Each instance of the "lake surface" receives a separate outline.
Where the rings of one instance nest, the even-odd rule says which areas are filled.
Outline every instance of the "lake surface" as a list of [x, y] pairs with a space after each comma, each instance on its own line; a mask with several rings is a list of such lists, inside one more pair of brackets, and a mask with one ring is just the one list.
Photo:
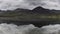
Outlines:
[[15, 24], [19, 26], [20, 25], [25, 25], [32, 24], [36, 26], [37, 27], [41, 27], [46, 25], [55, 24], [60, 24], [60, 21], [0, 21], [0, 23], [3, 23], [12, 24], [10, 23]]
[[34, 26], [36, 25], [31, 24], [27, 25], [26, 24], [17, 26], [18, 25], [13, 24], [1, 23], [0, 26], [0, 34], [60, 34], [60, 24], [50, 25], [48, 25], [40, 27], [41, 28]]

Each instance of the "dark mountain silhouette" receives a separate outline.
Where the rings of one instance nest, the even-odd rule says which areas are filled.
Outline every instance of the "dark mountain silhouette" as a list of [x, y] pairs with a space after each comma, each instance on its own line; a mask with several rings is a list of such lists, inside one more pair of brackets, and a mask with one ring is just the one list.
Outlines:
[[42, 7], [39, 6], [34, 9], [33, 10], [34, 13], [45, 14], [56, 14], [60, 13], [60, 10], [52, 10], [46, 9]]
[[16, 14], [21, 13], [31, 13], [32, 11], [33, 10], [25, 9], [18, 8], [14, 10], [12, 10], [2, 11], [0, 10], [1, 13], [18, 13]]
[[50, 10], [46, 9], [43, 8], [39, 6], [40, 7], [35, 7], [37, 8], [33, 9], [33, 12], [43, 14], [45, 14], [48, 13], [46, 14], [50, 13]]
[[15, 12], [16, 13], [20, 13], [18, 12], [23, 13], [28, 13], [26, 14], [30, 13], [35, 14], [33, 13], [44, 14], [56, 14], [60, 13], [60, 10], [52, 10], [46, 9], [42, 7], [39, 6], [37, 7], [32, 10], [24, 9], [18, 8], [14, 10], [13, 10], [1, 11], [0, 9], [0, 14], [1, 12], [6, 13], [11, 13], [9, 12], [14, 13]]
[[37, 7], [36, 8], [32, 10], [24, 9], [18, 8], [14, 10], [13, 10], [1, 11], [0, 9], [0, 12], [4, 12], [7, 13], [5, 12], [9, 13], [11, 12], [14, 13], [12, 12], [20, 13], [18, 12], [22, 13], [20, 12], [25, 13], [37, 13], [42, 14], [49, 13], [51, 12], [47, 9], [42, 8], [42, 7], [39, 6]]

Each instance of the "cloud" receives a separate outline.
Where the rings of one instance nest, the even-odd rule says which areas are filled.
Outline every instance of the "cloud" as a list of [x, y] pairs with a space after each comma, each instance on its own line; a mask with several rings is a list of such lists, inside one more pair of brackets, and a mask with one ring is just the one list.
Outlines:
[[52, 9], [59, 10], [60, 10], [60, 0], [29, 0], [31, 1], [27, 0], [28, 3], [29, 1], [30, 5], [39, 6], [43, 7], [44, 8], [52, 10]]
[[31, 10], [38, 6], [40, 6], [47, 9], [51, 9], [60, 10], [60, 0], [0, 0], [0, 10], [13, 10], [19, 8], [30, 9]]
[[60, 0], [26, 0], [26, 2], [27, 2], [31, 5], [36, 6], [34, 7], [39, 6], [40, 6], [44, 8], [52, 10], [52, 9], [59, 10], [60, 10]]
[[13, 10], [19, 8], [30, 9], [31, 9], [35, 6], [32, 5], [28, 5], [30, 4], [28, 3], [23, 0], [0, 0], [0, 10]]
[[41, 2], [41, 6], [45, 8], [50, 9], [60, 10], [60, 0], [43, 0], [45, 1], [42, 0]]

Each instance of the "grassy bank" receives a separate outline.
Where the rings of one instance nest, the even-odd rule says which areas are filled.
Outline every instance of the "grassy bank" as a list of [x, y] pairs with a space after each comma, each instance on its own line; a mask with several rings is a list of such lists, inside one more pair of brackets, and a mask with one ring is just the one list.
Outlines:
[[0, 20], [10, 20], [19, 21], [23, 21], [36, 20], [60, 20], [60, 14], [42, 14], [30, 13], [18, 12], [7, 12], [3, 13], [0, 13]]

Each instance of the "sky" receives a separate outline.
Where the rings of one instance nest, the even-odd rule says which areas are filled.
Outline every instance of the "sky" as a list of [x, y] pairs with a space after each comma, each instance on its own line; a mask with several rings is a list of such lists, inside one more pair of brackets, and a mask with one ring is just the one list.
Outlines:
[[13, 10], [18, 8], [29, 9], [31, 10], [38, 6], [40, 6], [46, 9], [51, 9], [49, 10], [55, 9], [56, 10], [60, 10], [60, 0], [0, 0], [0, 10]]

